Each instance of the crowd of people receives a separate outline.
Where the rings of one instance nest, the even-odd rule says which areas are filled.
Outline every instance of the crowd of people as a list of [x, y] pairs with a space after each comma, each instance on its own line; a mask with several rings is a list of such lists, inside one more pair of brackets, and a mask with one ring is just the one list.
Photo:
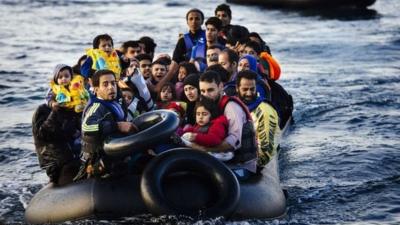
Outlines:
[[[52, 182], [60, 185], [86, 178], [111, 176], [122, 172], [131, 172], [154, 156], [166, 150], [180, 146], [187, 146], [201, 151], [205, 151], [227, 164], [241, 181], [259, 172], [277, 152], [281, 130], [291, 117], [293, 106], [291, 97], [276, 81], [280, 78], [281, 70], [279, 64], [272, 55], [269, 47], [257, 32], [249, 32], [245, 26], [231, 25], [232, 13], [229, 5], [221, 4], [216, 7], [214, 16], [205, 20], [203, 12], [195, 8], [187, 11], [186, 20], [189, 31], [179, 37], [172, 55], [155, 53], [156, 44], [152, 38], [146, 36], [139, 39], [126, 41], [118, 48], [114, 46], [113, 38], [107, 34], [97, 35], [93, 40], [93, 44], [73, 67], [59, 63], [55, 68], [46, 97], [46, 104], [40, 105], [33, 116], [33, 134], [40, 165], [44, 169]], [[158, 109], [163, 109], [175, 111], [181, 123], [172, 138], [150, 148], [140, 155], [117, 160], [111, 159], [104, 154], [103, 145], [105, 138], [113, 134], [128, 135], [141, 131], [131, 122], [143, 113]], [[205, 23], [205, 30], [201, 27]]]

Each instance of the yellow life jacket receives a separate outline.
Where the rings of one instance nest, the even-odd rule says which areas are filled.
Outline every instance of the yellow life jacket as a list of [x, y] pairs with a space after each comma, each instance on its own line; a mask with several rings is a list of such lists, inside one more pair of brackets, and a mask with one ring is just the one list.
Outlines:
[[279, 144], [281, 133], [279, 126], [279, 118], [277, 113], [275, 109], [268, 103], [262, 102], [251, 113], [252, 118], [254, 122], [254, 125], [258, 142], [258, 165], [262, 166], [266, 165], [277, 152], [277, 148]]
[[78, 113], [83, 111], [83, 110], [86, 105], [89, 98], [89, 94], [84, 86], [84, 78], [79, 75], [74, 75], [74, 76], [69, 85], [68, 88], [62, 85], [55, 84], [53, 79], [50, 84], [52, 90], [55, 95], [55, 100], [59, 103], [65, 108], [74, 109], [74, 111]]
[[105, 52], [99, 49], [95, 49], [91, 48], [86, 50], [86, 53], [90, 58], [91, 56], [93, 63], [91, 68], [95, 70], [108, 69], [114, 72], [116, 76], [116, 77], [118, 81], [120, 77], [121, 69], [120, 60], [116, 50], [113, 50], [109, 57], [106, 52]]

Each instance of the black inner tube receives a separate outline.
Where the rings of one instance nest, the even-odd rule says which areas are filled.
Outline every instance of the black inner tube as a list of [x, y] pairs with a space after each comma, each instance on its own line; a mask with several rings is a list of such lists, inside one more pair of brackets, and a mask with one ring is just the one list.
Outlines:
[[192, 216], [202, 216], [207, 217], [224, 216], [228, 216], [235, 210], [239, 197], [239, 185], [237, 179], [227, 167], [209, 154], [191, 149], [179, 148], [162, 153], [151, 162], [146, 168], [142, 177], [141, 186], [141, 190], [144, 201], [150, 212], [157, 215], [172, 214], [176, 215], [181, 214]]
[[136, 118], [133, 122], [138, 128], [139, 132], [126, 136], [117, 136], [109, 137], [104, 143], [104, 151], [108, 156], [113, 157], [124, 157], [130, 155], [135, 151], [140, 152], [149, 148], [169, 138], [171, 135], [177, 128], [179, 124], [179, 120], [177, 116], [174, 112], [167, 110], [157, 110], [145, 113]]

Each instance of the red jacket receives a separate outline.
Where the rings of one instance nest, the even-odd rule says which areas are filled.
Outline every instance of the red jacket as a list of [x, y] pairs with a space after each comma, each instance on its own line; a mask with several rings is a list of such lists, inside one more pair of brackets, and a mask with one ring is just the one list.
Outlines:
[[221, 144], [224, 139], [226, 138], [228, 129], [228, 122], [227, 118], [223, 115], [222, 115], [210, 121], [210, 123], [207, 132], [202, 132], [200, 128], [203, 128], [196, 124], [195, 126], [191, 126], [184, 129], [184, 133], [190, 132], [195, 133], [197, 134], [195, 139], [194, 142], [202, 146], [208, 147], [212, 147]]

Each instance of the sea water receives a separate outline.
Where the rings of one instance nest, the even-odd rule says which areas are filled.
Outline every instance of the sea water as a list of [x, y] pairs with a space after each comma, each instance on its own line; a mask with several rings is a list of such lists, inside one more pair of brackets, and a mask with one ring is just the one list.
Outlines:
[[[295, 104], [294, 117], [295, 122], [281, 144], [280, 161], [281, 184], [288, 192], [288, 211], [285, 217], [273, 221], [263, 220], [230, 221], [219, 218], [212, 220], [200, 220], [184, 217], [158, 217], [144, 216], [125, 219], [121, 221], [104, 221], [86, 220], [85, 223], [166, 224], [382, 224], [400, 224], [400, 0], [379, 0], [367, 10], [313, 11], [277, 10], [255, 6], [231, 5], [233, 18], [232, 23], [246, 26], [251, 31], [259, 32], [272, 50], [272, 54], [281, 63], [282, 73], [279, 83], [293, 96]], [[0, 0], [0, 214], [0, 224], [24, 223], [24, 209], [34, 194], [48, 182], [44, 171], [39, 168], [34, 148], [31, 129], [31, 118], [34, 110], [39, 104], [43, 103], [54, 66], [59, 63], [73, 65], [91, 44], [95, 35], [107, 33], [112, 36], [117, 47], [124, 41], [137, 39], [145, 35], [152, 37], [157, 44], [156, 53], [172, 53], [179, 34], [187, 31], [185, 15], [189, 8], [199, 7], [207, 17], [213, 16], [214, 8], [223, 1], [200, 0], [166, 1], [121, 0], [117, 1], [94, 0], [90, 1], [71, 0], [67, 1]]]

